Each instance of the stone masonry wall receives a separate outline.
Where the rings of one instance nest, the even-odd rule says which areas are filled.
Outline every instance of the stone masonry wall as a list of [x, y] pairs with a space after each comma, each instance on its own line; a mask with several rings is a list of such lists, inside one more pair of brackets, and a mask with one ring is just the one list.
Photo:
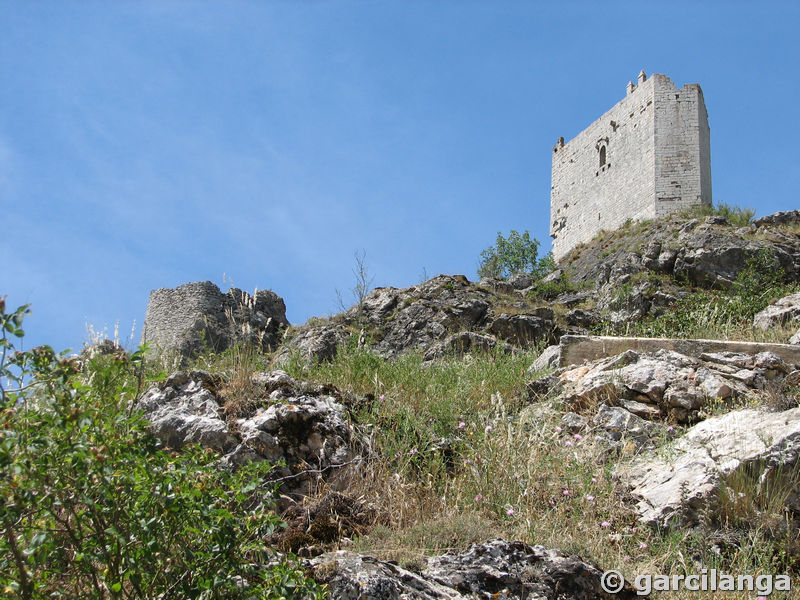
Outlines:
[[[558, 259], [579, 243], [590, 240], [600, 229], [612, 230], [618, 228], [628, 219], [654, 218], [654, 115], [653, 80], [647, 80], [568, 143], [554, 148], [553, 158], [551, 200], [551, 234], [554, 238], [553, 255]], [[606, 166], [600, 167], [599, 148], [604, 145], [606, 149]]]
[[659, 217], [677, 209], [702, 202], [711, 203], [710, 136], [706, 110], [701, 89], [698, 84], [689, 84], [678, 90], [666, 75], [655, 74], [649, 80], [642, 71], [637, 85], [629, 84], [627, 96], [568, 143], [559, 142], [553, 149], [550, 234], [553, 238], [553, 254], [559, 260], [573, 247], [594, 237], [601, 229], [614, 230], [630, 219], [639, 220]]
[[710, 134], [703, 96], [699, 84], [689, 84], [678, 90], [665, 75], [652, 75], [655, 82], [655, 172], [656, 214], [660, 217], [701, 202], [711, 203], [710, 159]]
[[225, 294], [214, 283], [207, 281], [184, 284], [174, 289], [164, 288], [151, 291], [142, 334], [142, 342], [150, 344], [150, 350], [155, 353], [173, 353], [186, 357], [193, 356], [206, 349], [221, 351], [238, 341], [252, 343], [266, 350], [278, 346], [282, 328], [289, 325], [285, 315], [285, 303], [276, 293], [263, 289], [251, 295], [233, 287]]

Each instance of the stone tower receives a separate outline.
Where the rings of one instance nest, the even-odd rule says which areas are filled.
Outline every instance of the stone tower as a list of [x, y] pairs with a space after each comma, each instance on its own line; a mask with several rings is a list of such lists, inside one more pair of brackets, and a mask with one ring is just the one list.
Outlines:
[[654, 74], [649, 80], [642, 70], [636, 84], [628, 82], [627, 96], [568, 143], [562, 137], [553, 149], [550, 234], [553, 238], [553, 254], [558, 260], [577, 244], [590, 240], [599, 230], [615, 230], [629, 219], [640, 220], [661, 217], [675, 210], [702, 203], [711, 204], [710, 131], [702, 90], [698, 84], [688, 84], [678, 90], [666, 75]]

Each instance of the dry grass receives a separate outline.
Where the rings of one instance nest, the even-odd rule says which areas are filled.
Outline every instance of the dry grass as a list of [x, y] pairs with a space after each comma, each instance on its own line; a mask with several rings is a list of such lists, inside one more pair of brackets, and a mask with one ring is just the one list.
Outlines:
[[[556, 430], [563, 410], [553, 404], [527, 408], [519, 392], [527, 379], [523, 372], [534, 354], [521, 357], [485, 354], [423, 367], [418, 357], [407, 356], [388, 363], [362, 350], [350, 350], [328, 365], [293, 367], [293, 375], [374, 394], [375, 400], [356, 415], [361, 424], [371, 424], [382, 457], [366, 466], [349, 482], [347, 494], [365, 499], [380, 510], [378, 522], [370, 532], [354, 541], [353, 550], [414, 567], [423, 557], [464, 548], [472, 543], [498, 537], [563, 549], [589, 559], [605, 569], [617, 568], [631, 580], [638, 574], [696, 574], [702, 566], [747, 573], [796, 573], [799, 551], [785, 538], [776, 537], [786, 490], [757, 490], [749, 480], [735, 486], [738, 494], [755, 502], [736, 519], [738, 545], [727, 547], [709, 541], [730, 536], [732, 507], [709, 520], [707, 530], [657, 530], [638, 523], [633, 504], [612, 474], [615, 466], [592, 439], [569, 437]], [[658, 596], [679, 599], [698, 597], [685, 591]], [[749, 598], [753, 595], [719, 593], [720, 598]], [[772, 505], [768, 517], [761, 506]], [[783, 515], [785, 531], [792, 531]], [[617, 461], [633, 457], [625, 453]]]

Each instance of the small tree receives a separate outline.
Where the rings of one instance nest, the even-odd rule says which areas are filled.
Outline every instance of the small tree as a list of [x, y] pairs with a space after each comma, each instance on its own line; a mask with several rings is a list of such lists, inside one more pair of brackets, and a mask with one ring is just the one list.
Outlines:
[[517, 230], [512, 230], [507, 238], [498, 232], [495, 246], [490, 247], [481, 252], [481, 259], [478, 271], [480, 277], [506, 278], [517, 273], [529, 273], [538, 278], [545, 275], [554, 268], [555, 264], [551, 253], [540, 259], [538, 257], [538, 250], [540, 243], [537, 239], [531, 237], [528, 230], [521, 234]]

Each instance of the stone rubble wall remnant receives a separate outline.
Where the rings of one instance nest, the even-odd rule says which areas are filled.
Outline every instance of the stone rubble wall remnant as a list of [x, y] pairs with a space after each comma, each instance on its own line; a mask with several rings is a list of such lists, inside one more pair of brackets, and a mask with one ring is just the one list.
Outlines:
[[280, 342], [281, 331], [289, 325], [284, 300], [272, 291], [259, 289], [253, 296], [234, 287], [224, 294], [213, 282], [205, 281], [185, 284], [173, 289], [163, 288], [152, 291], [149, 299], [142, 336], [142, 343], [149, 343], [151, 352], [160, 353], [173, 353], [186, 358], [194, 356], [206, 349], [220, 352], [238, 342], [252, 343], [265, 350], [275, 348]]

